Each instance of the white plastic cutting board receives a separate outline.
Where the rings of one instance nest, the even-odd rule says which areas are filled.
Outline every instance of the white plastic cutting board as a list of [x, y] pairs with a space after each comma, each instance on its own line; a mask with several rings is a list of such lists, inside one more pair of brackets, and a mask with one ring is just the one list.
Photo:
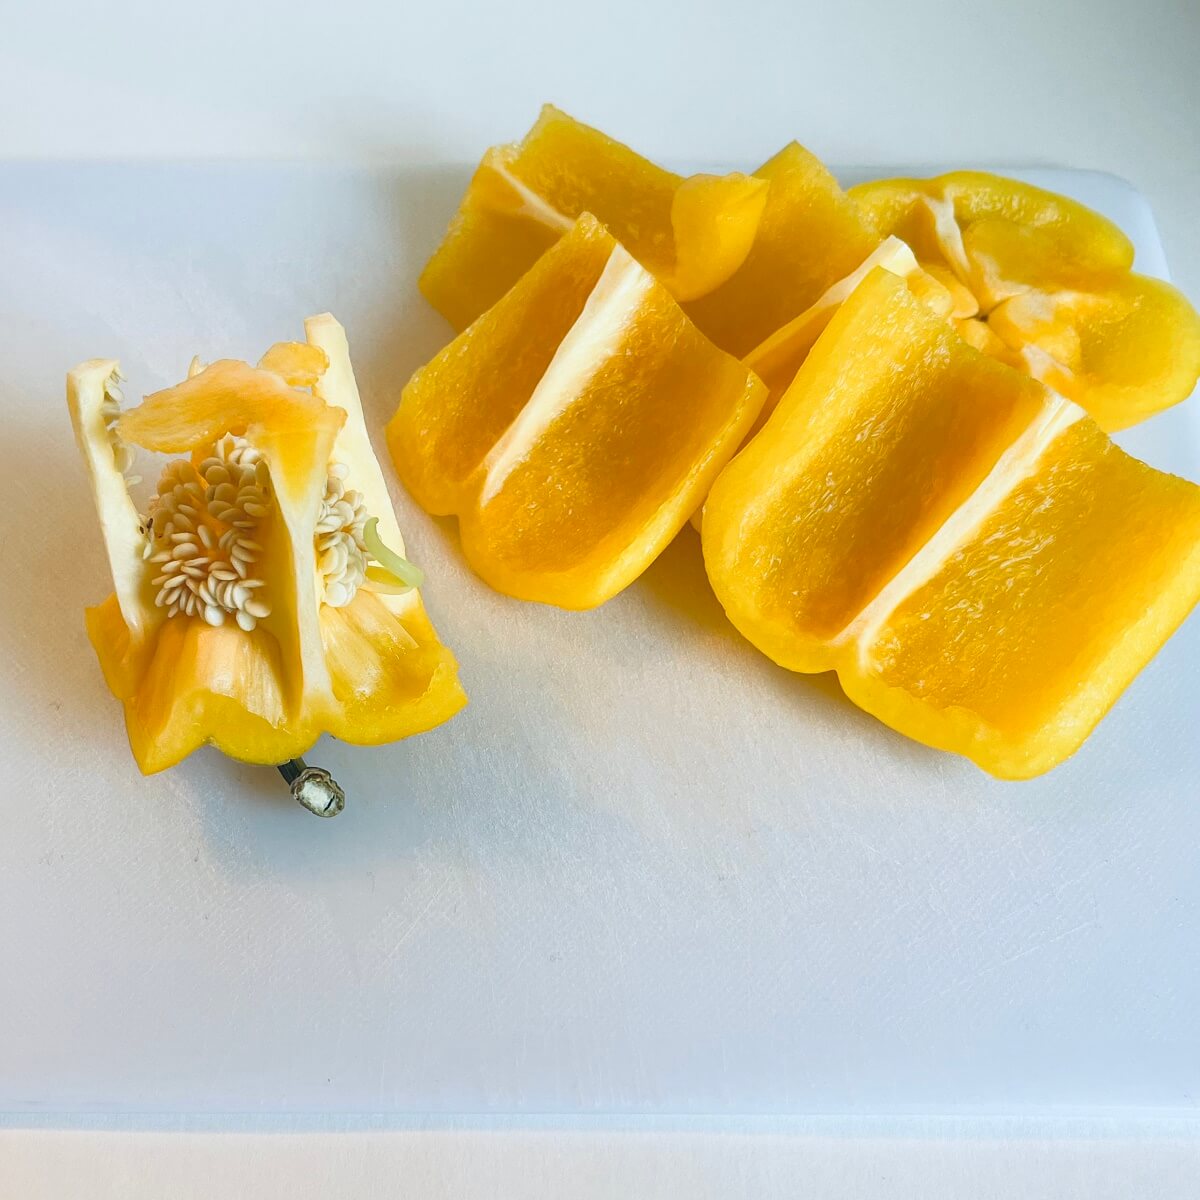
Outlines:
[[[413, 282], [464, 186], [466, 169], [398, 172], [272, 167], [0, 167], [0, 413], [8, 455], [0, 480], [1, 749], [7, 786], [0, 851], [0, 1110], [358, 1110], [947, 1112], [1105, 1106], [1196, 1110], [1200, 1097], [1200, 686], [1200, 621], [1186, 624], [1071, 763], [1035, 783], [997, 784], [966, 763], [903, 740], [845, 702], [833, 678], [791, 676], [737, 637], [707, 590], [695, 536], [687, 530], [638, 584], [594, 614], [570, 614], [508, 600], [480, 585], [461, 563], [452, 524], [430, 521], [393, 486], [412, 557], [426, 567], [431, 614], [459, 657], [472, 706], [442, 730], [381, 750], [323, 743], [309, 758], [332, 768], [350, 795], [344, 815], [320, 822], [289, 801], [277, 776], [204, 751], [165, 776], [140, 779], [82, 629], [82, 608], [108, 591], [106, 568], [63, 402], [63, 373], [80, 358], [118, 355], [136, 395], [179, 379], [192, 355], [255, 357], [273, 341], [300, 336], [302, 316], [329, 308], [347, 325], [369, 416], [379, 430], [407, 376], [449, 336]], [[1107, 175], [1022, 171], [1109, 213], [1135, 237], [1141, 270], [1165, 270], [1149, 211], [1136, 193]], [[1121, 439], [1155, 464], [1200, 478], [1196, 400]]]

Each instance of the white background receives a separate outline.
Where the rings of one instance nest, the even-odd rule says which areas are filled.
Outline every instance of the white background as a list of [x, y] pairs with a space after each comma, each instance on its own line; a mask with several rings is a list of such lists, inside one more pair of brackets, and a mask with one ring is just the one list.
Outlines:
[[0, 153], [17, 156], [306, 158], [461, 163], [526, 129], [541, 102], [552, 101], [660, 160], [762, 161], [793, 137], [834, 163], [946, 162], [1072, 166], [1107, 169], [1133, 181], [1154, 206], [1177, 278], [1190, 295], [1200, 291], [1200, 155], [1196, 120], [1200, 105], [1200, 7], [1191, 0], [829, 0], [699, 0], [688, 5], [639, 0], [576, 4], [513, 0], [504, 3], [216, 0], [200, 5], [141, 0], [12, 5], [0, 49]]
[[[1197, 228], [1200, 11], [1192, 2], [937, 4], [903, 4], [615, 4], [587, 7], [524, 3], [467, 5], [133, 4], [31, 6], [7, 15], [0, 53], [0, 152], [9, 157], [309, 159], [461, 164], [525, 129], [546, 98], [661, 160], [746, 164], [761, 160], [794, 136], [831, 162], [1036, 163], [1104, 168], [1134, 182], [1154, 206], [1175, 280], [1195, 298], [1200, 292], [1200, 232]], [[974, 1163], [977, 1195], [1002, 1195], [1026, 1171], [1026, 1195], [1178, 1195], [1195, 1144], [1177, 1128], [1146, 1143], [1140, 1129], [1117, 1147], [1133, 1176], [1123, 1175], [1087, 1141], [1001, 1154], [969, 1139], [876, 1139], [869, 1144], [880, 1182], [892, 1171], [897, 1195], [933, 1195], [939, 1166], [959, 1182]], [[487, 1163], [487, 1173], [461, 1183], [482, 1194], [530, 1194], [562, 1168], [585, 1172], [597, 1195], [620, 1194], [638, 1177], [654, 1195], [703, 1193], [663, 1164], [698, 1160], [695, 1144], [663, 1130], [633, 1146], [627, 1133], [589, 1133], [588, 1149], [557, 1132], [478, 1143], [451, 1130], [431, 1139], [397, 1131], [355, 1161], [382, 1180], [402, 1162], [436, 1180], [465, 1155]], [[13, 1133], [0, 1143], [0, 1169], [16, 1170], [14, 1195], [63, 1195], [121, 1172], [127, 1197], [141, 1169], [194, 1171], [205, 1154], [238, 1172], [267, 1155], [312, 1180], [314, 1156], [333, 1163], [337, 1150], [323, 1142], [294, 1160], [294, 1149], [215, 1138], [147, 1145], [90, 1139], [65, 1155], [55, 1134]], [[775, 1136], [747, 1147], [708, 1130], [685, 1135], [705, 1139], [715, 1177], [773, 1195], [806, 1166], [825, 1194], [866, 1195], [862, 1174], [827, 1144]], [[49, 1154], [75, 1181], [45, 1174]], [[595, 1164], [628, 1161], [628, 1177]], [[38, 1179], [59, 1181], [38, 1192]]]

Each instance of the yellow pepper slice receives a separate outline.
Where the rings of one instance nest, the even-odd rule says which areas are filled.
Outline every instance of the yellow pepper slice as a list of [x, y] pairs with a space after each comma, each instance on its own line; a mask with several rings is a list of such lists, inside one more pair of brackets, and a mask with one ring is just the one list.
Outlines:
[[761, 432], [718, 477], [704, 508], [702, 542], [710, 582], [734, 625], [775, 662], [799, 672], [837, 671], [848, 697], [892, 727], [931, 746], [964, 754], [997, 777], [1024, 778], [1046, 771], [1074, 752], [1124, 689], [1200, 599], [1200, 486], [1155, 471], [1117, 449], [1078, 406], [969, 346], [897, 276], [876, 268], [836, 312]]
[[849, 192], [878, 236], [896, 235], [909, 243], [924, 267], [955, 290], [955, 318], [986, 326], [986, 331], [964, 333], [972, 344], [1021, 368], [1080, 403], [1106, 431], [1120, 430], [1188, 397], [1200, 376], [1200, 316], [1181, 293], [1170, 285], [1132, 272], [1133, 248], [1124, 234], [1102, 216], [1071, 200], [1016, 181], [981, 172], [960, 171], [929, 179], [889, 179], [857, 186]]
[[770, 395], [751, 434], [761, 427], [791, 383], [810, 350], [837, 310], [873, 269], [882, 268], [905, 280], [911, 291], [941, 315], [948, 315], [954, 306], [951, 293], [927, 272], [920, 268], [911, 250], [899, 238], [889, 237], [851, 273], [833, 284], [807, 308], [748, 353], [742, 361], [767, 384]]
[[723, 285], [684, 307], [699, 329], [723, 349], [742, 358], [821, 299], [827, 290], [860, 267], [882, 241], [820, 160], [799, 144], [792, 142], [754, 173], [771, 185], [754, 243], [740, 268]]
[[445, 238], [421, 274], [420, 288], [432, 305], [459, 331], [498, 301], [531, 265], [570, 228], [581, 213], [590, 212], [607, 225], [631, 254], [681, 300], [705, 294], [731, 275], [748, 253], [766, 202], [767, 182], [744, 174], [680, 176], [658, 167], [621, 144], [548, 105], [521, 143], [494, 147], [484, 155]]
[[507, 294], [413, 377], [388, 428], [388, 443], [402, 481], [427, 512], [458, 515], [465, 555], [476, 572], [498, 590], [514, 596], [576, 609], [597, 606], [635, 579], [677, 533], [744, 436], [765, 398], [765, 387], [741, 363], [717, 349], [693, 327], [670, 295], [593, 217], [587, 214]]
[[[438, 639], [416, 590], [373, 591], [362, 526], [376, 517], [391, 548], [404, 549], [382, 475], [370, 447], [343, 329], [327, 314], [306, 321], [306, 343], [273, 346], [257, 368], [232, 360], [216, 362], [122, 414], [115, 360], [91, 360], [68, 374], [68, 404], [92, 485], [114, 581], [114, 595], [87, 613], [88, 632], [111, 690], [124, 706], [130, 744], [139, 766], [146, 774], [170, 767], [205, 742], [249, 763], [278, 763], [302, 755], [325, 730], [353, 744], [375, 744], [423, 731], [445, 720], [465, 704], [453, 657]], [[156, 453], [186, 455], [167, 464], [145, 516], [137, 512], [125, 475], [134, 445]]]

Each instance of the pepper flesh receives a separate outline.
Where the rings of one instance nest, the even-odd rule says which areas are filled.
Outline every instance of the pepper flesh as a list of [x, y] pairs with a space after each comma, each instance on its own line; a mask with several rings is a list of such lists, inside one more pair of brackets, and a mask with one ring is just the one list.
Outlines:
[[589, 211], [608, 226], [629, 252], [679, 299], [703, 295], [734, 273], [751, 247], [767, 196], [767, 182], [744, 174], [679, 176], [656, 166], [623, 145], [548, 105], [521, 143], [492, 147], [479, 165], [444, 240], [423, 271], [419, 286], [432, 305], [459, 331], [498, 301], [539, 257], [569, 231], [580, 214]]
[[1200, 375], [1200, 317], [1184, 296], [1170, 285], [1132, 272], [1133, 246], [1115, 225], [1081, 204], [1020, 182], [981, 172], [960, 171], [929, 179], [890, 179], [859, 185], [849, 191], [877, 236], [897, 235], [911, 246], [923, 266], [954, 290], [960, 331], [974, 346], [1037, 377], [1081, 405], [1106, 431], [1120, 430], [1188, 397]]
[[700, 330], [722, 349], [742, 358], [818, 301], [827, 290], [857, 269], [878, 247], [881, 240], [820, 159], [794, 141], [755, 171], [755, 176], [770, 183], [766, 203], [753, 245], [738, 270], [720, 286], [684, 307]]
[[700, 336], [665, 289], [589, 214], [583, 215], [571, 233], [548, 251], [506, 296], [411, 378], [387, 432], [400, 479], [429, 513], [459, 516], [464, 553], [477, 573], [502, 593], [570, 608], [588, 608], [603, 602], [636, 578], [677, 533], [744, 436], [765, 398], [765, 388], [744, 366]]
[[775, 662], [801, 672], [837, 671], [848, 697], [892, 727], [931, 746], [962, 753], [996, 776], [1022, 779], [1048, 770], [1071, 754], [1200, 598], [1200, 487], [1147, 467], [1121, 452], [1076, 405], [970, 347], [895, 276], [876, 269], [835, 314], [764, 429], [718, 478], [704, 509], [702, 540], [709, 580], [734, 625]]
[[153, 452], [203, 456], [222, 435], [237, 434], [267, 463], [274, 503], [255, 534], [262, 546], [260, 565], [272, 611], [248, 632], [229, 621], [217, 626], [183, 612], [170, 617], [155, 602], [143, 525], [114, 460], [112, 436], [102, 415], [106, 383], [117, 366], [113, 360], [91, 360], [68, 374], [68, 399], [80, 446], [88, 465], [114, 580], [115, 594], [87, 613], [87, 629], [110, 689], [123, 703], [131, 748], [143, 773], [171, 767], [199, 746], [210, 742], [232, 757], [255, 763], [277, 763], [300, 756], [325, 732], [356, 744], [379, 744], [431, 728], [452, 716], [465, 702], [453, 656], [439, 641], [415, 589], [403, 595], [377, 595], [362, 587], [343, 608], [322, 603], [314, 548], [315, 526], [331, 460], [346, 464], [395, 548], [403, 545], [379, 467], [371, 452], [342, 327], [327, 314], [306, 321], [307, 344], [272, 348], [258, 369], [232, 360], [217, 362], [122, 414], [114, 429], [121, 440]]
[[752, 434], [765, 422], [791, 383], [810, 350], [838, 308], [872, 270], [881, 268], [905, 280], [908, 288], [934, 311], [943, 316], [949, 315], [953, 305], [952, 295], [943, 285], [921, 268], [908, 246], [898, 238], [891, 235], [854, 270], [831, 285], [810, 305], [744, 356], [743, 362], [768, 386], [769, 394]]

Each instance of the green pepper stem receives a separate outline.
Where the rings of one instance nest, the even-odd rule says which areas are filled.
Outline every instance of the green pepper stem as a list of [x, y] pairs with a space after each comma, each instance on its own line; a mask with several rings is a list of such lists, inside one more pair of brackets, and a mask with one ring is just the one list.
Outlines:
[[420, 569], [384, 544], [378, 534], [378, 518], [372, 518], [364, 525], [363, 536], [364, 542], [372, 558], [401, 585], [410, 588], [420, 587], [424, 580], [424, 574]]
[[303, 758], [295, 758], [277, 766], [277, 770], [288, 784], [293, 798], [311, 813], [323, 817], [333, 817], [342, 811], [345, 805], [345, 793], [324, 768], [308, 766]]

